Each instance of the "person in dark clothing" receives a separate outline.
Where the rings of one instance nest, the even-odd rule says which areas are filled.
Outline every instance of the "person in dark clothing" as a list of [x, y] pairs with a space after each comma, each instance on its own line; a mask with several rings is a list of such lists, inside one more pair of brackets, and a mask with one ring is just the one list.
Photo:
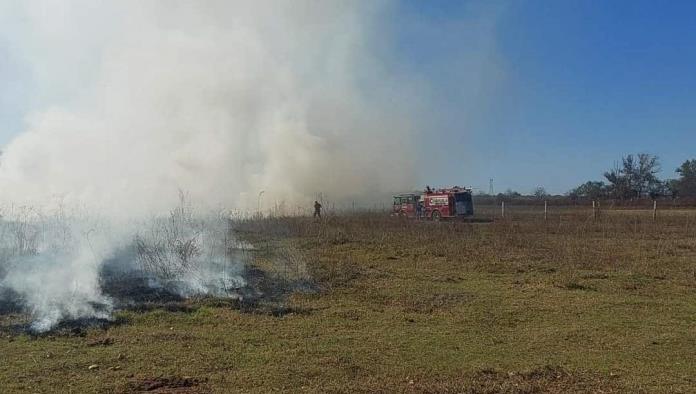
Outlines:
[[315, 201], [314, 204], [314, 215], [312, 215], [316, 218], [317, 217], [321, 218], [321, 211], [322, 205], [317, 201]]
[[423, 217], [424, 208], [424, 204], [423, 200], [419, 199], [416, 203], [416, 215], [419, 219]]

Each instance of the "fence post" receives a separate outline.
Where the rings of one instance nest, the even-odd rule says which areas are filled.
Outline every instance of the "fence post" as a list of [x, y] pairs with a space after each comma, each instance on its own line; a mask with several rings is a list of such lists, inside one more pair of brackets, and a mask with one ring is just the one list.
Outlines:
[[501, 216], [504, 220], [505, 216], [505, 203], [503, 200], [501, 203]]
[[657, 200], [654, 200], [653, 209], [653, 221], [656, 221], [657, 217]]
[[597, 218], [596, 203], [593, 199], [592, 204], [593, 219], [596, 220]]
[[544, 220], [547, 221], [548, 219], [548, 207], [546, 199], [544, 202]]

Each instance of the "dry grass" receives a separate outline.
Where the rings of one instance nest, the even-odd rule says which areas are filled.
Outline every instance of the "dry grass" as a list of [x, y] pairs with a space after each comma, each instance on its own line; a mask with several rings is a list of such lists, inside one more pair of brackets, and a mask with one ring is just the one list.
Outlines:
[[257, 246], [252, 265], [279, 286], [289, 285], [279, 302], [288, 313], [244, 313], [235, 305], [205, 301], [192, 302], [190, 309], [179, 312], [160, 310], [121, 312], [122, 325], [86, 331], [85, 336], [32, 337], [11, 335], [1, 340], [0, 387], [9, 392], [127, 392], [149, 390], [164, 392], [268, 392], [273, 390], [320, 392], [465, 392], [477, 393], [590, 392], [692, 392], [696, 384], [696, 250], [695, 210], [661, 215], [655, 224], [649, 212], [605, 212], [596, 223], [586, 209], [554, 208], [546, 223], [537, 208], [513, 207], [508, 220], [489, 223], [439, 223], [399, 220], [376, 214], [329, 217], [319, 222], [308, 218], [271, 218], [237, 223], [236, 234]]

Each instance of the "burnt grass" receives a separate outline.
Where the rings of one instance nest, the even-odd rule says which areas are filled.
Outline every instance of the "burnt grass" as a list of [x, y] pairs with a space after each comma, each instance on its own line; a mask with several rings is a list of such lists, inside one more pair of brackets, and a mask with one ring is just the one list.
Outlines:
[[17, 314], [23, 312], [24, 308], [24, 301], [21, 296], [12, 289], [4, 288], [0, 287], [0, 315]]
[[[0, 288], [0, 316], [13, 316], [17, 318], [0, 320], [0, 334], [11, 335], [28, 334], [32, 337], [47, 336], [84, 336], [89, 329], [104, 330], [115, 325], [127, 324], [127, 319], [118, 316], [119, 311], [144, 313], [158, 310], [175, 313], [194, 313], [202, 307], [225, 307], [245, 313], [266, 315], [280, 317], [289, 314], [308, 314], [311, 310], [287, 305], [286, 300], [287, 296], [295, 291], [314, 292], [317, 286], [309, 279], [296, 280], [287, 278], [278, 272], [269, 272], [249, 264], [248, 253], [245, 259], [238, 262], [245, 265], [241, 276], [245, 281], [245, 285], [237, 289], [227, 297], [196, 296], [187, 298], [179, 294], [176, 288], [161, 284], [153, 285], [151, 276], [147, 275], [132, 264], [123, 264], [123, 256], [105, 261], [101, 267], [99, 280], [102, 293], [111, 299], [116, 317], [112, 319], [84, 318], [63, 320], [50, 330], [45, 332], [35, 332], [32, 328], [24, 301], [21, 296], [11, 289]], [[105, 306], [95, 305], [96, 310]]]
[[291, 280], [277, 272], [270, 272], [251, 265], [249, 260], [243, 260], [244, 267], [241, 274], [245, 282], [244, 286], [234, 290], [229, 297], [218, 297], [200, 296], [189, 298], [182, 297], [175, 290], [166, 286], [150, 286], [148, 277], [136, 270], [125, 272], [119, 269], [110, 270], [108, 263], [103, 267], [101, 275], [101, 287], [104, 294], [115, 300], [117, 309], [140, 312], [145, 312], [159, 309], [170, 312], [178, 312], [191, 313], [203, 306], [225, 307], [238, 310], [245, 313], [267, 314], [274, 316], [282, 316], [289, 313], [309, 313], [307, 311], [287, 306], [285, 301], [288, 295], [296, 291], [313, 291], [315, 286], [310, 280]]
[[[81, 332], [42, 336], [0, 335], [0, 386], [6, 392], [333, 392], [511, 393], [626, 392], [689, 393], [696, 387], [696, 331], [696, 210], [664, 211], [655, 223], [648, 211], [606, 211], [596, 222], [585, 209], [552, 207], [546, 222], [539, 207], [509, 207], [505, 221], [493, 217], [500, 207], [478, 208], [488, 222], [422, 222], [394, 219], [376, 212], [313, 218], [268, 218], [236, 222], [234, 236], [255, 245], [244, 261], [246, 286], [235, 290], [236, 297], [182, 299], [160, 287], [153, 289], [137, 277], [103, 282], [103, 290], [119, 301], [116, 316], [123, 324], [88, 326]], [[22, 321], [10, 306], [0, 322]]]

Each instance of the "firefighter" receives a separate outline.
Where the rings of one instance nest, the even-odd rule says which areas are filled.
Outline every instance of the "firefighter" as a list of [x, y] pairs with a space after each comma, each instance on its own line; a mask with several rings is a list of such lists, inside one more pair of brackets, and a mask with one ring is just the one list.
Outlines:
[[314, 204], [314, 213], [313, 217], [317, 217], [321, 218], [321, 211], [322, 205], [317, 201], [315, 201]]

